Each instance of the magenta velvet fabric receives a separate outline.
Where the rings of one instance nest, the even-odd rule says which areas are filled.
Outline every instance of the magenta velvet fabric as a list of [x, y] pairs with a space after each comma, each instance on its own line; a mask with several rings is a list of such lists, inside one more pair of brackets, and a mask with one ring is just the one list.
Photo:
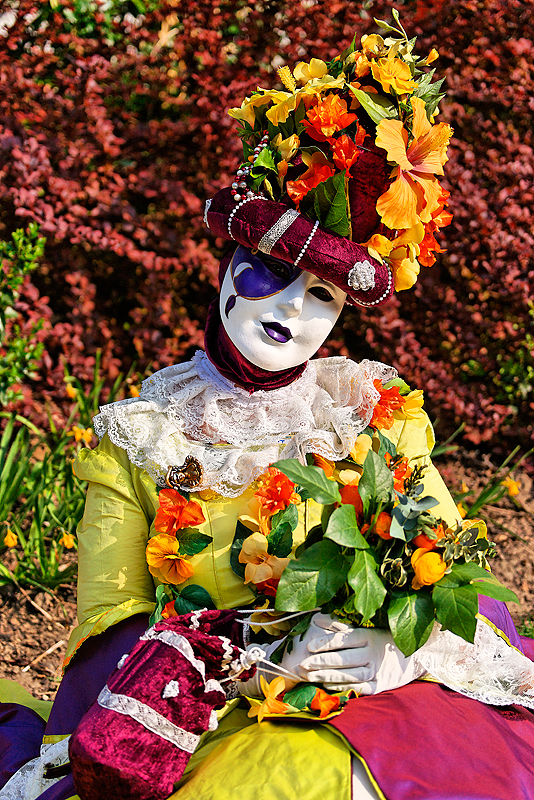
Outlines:
[[[197, 737], [208, 729], [212, 712], [224, 706], [226, 699], [223, 689], [216, 683], [207, 683], [211, 679], [217, 680], [226, 676], [225, 665], [239, 656], [243, 629], [235, 623], [238, 611], [203, 611], [200, 616], [186, 615], [159, 622], [150, 630], [157, 634], [174, 636], [180, 649], [157, 639], [140, 640], [129, 653], [124, 664], [116, 669], [107, 682], [107, 687], [114, 698], [134, 699], [144, 706], [142, 720], [127, 708], [121, 713], [94, 702], [70, 740], [69, 752], [76, 790], [83, 800], [101, 800], [108, 797], [119, 797], [123, 800], [153, 800], [166, 797], [172, 793], [174, 784], [181, 776], [192, 752], [186, 740], [183, 748], [172, 739], [161, 719], [167, 720], [185, 741], [189, 733]], [[159, 716], [155, 724], [146, 710], [147, 706]], [[170, 681], [174, 682], [174, 694], [167, 691]], [[255, 673], [255, 667], [246, 674]]]
[[[378, 305], [386, 301], [393, 292], [393, 285], [387, 292], [390, 279], [389, 268], [371, 258], [366, 248], [350, 240], [319, 227], [309, 242], [305, 252], [298, 264], [300, 268], [311, 272], [323, 280], [329, 281], [349, 294], [349, 301]], [[287, 208], [284, 204], [264, 199], [254, 199], [237, 208], [230, 189], [223, 189], [214, 196], [206, 216], [210, 230], [216, 236], [235, 240], [244, 246], [253, 249], [257, 248], [263, 236], [278, 220]], [[300, 215], [284, 233], [271, 250], [272, 256], [294, 264], [314, 228], [314, 223], [306, 216]], [[348, 274], [356, 262], [371, 262], [375, 268], [375, 286], [368, 291], [354, 290], [347, 283]]]

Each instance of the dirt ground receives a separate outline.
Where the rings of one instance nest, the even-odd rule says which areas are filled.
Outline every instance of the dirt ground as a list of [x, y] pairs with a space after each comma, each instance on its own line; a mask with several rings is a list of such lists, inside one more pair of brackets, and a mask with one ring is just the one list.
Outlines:
[[[54, 596], [32, 589], [20, 591], [14, 587], [0, 587], [0, 678], [13, 678], [40, 699], [53, 699], [60, 681], [61, 665], [70, 631], [76, 620], [76, 592], [74, 586], [62, 586]], [[491, 564], [495, 575], [518, 595], [522, 606], [510, 603], [509, 607], [515, 621], [521, 624], [526, 620], [534, 620], [534, 487], [532, 479], [524, 473], [513, 475], [521, 484], [520, 494], [514, 499], [507, 497], [494, 506], [486, 506], [480, 515], [487, 520], [490, 538], [498, 545], [498, 556]], [[436, 463], [446, 482], [453, 492], [461, 491], [462, 482], [477, 493], [494, 473], [496, 469], [488, 457], [461, 449], [452, 455], [439, 459]], [[534, 627], [528, 631], [534, 636]]]

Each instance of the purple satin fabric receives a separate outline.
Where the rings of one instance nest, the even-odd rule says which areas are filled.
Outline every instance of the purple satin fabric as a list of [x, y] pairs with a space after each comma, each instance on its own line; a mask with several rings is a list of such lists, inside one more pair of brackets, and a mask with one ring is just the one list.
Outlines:
[[263, 369], [252, 364], [239, 352], [227, 335], [222, 324], [219, 308], [218, 296], [209, 306], [205, 332], [205, 350], [208, 357], [222, 375], [233, 383], [245, 389], [251, 393], [260, 390], [271, 390], [287, 386], [295, 381], [304, 371], [306, 363], [297, 366], [289, 369], [274, 372]]
[[13, 703], [0, 703], [0, 789], [19, 768], [29, 760], [38, 756], [45, 726], [44, 720], [34, 711], [21, 705]]

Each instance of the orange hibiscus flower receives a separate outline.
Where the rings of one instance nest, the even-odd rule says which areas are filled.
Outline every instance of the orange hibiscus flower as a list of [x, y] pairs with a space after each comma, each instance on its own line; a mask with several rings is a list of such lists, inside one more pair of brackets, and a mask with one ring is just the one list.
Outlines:
[[413, 140], [408, 146], [408, 133], [400, 120], [388, 119], [383, 120], [378, 124], [376, 142], [377, 146], [387, 151], [388, 160], [396, 164], [392, 174], [394, 181], [377, 202], [377, 211], [382, 218], [383, 223], [390, 229], [410, 229], [418, 222], [427, 223], [431, 221], [433, 213], [439, 209], [442, 189], [435, 175], [443, 175], [443, 166], [448, 159], [446, 153], [449, 140], [452, 135], [452, 129], [446, 122], [433, 125], [427, 119], [424, 100], [412, 96], [411, 101], [413, 112], [412, 132]]
[[205, 521], [205, 517], [199, 504], [194, 501], [187, 501], [180, 493], [173, 489], [167, 488], [159, 491], [159, 501], [160, 505], [155, 518], [154, 523], [155, 530], [159, 533], [174, 534], [179, 530], [183, 528], [197, 526]]
[[359, 146], [367, 135], [364, 130], [360, 128], [354, 142], [348, 135], [344, 134], [337, 139], [333, 146], [333, 159], [339, 170], [349, 169], [356, 161], [360, 155], [361, 151]]
[[310, 705], [311, 709], [320, 711], [319, 717], [323, 718], [327, 716], [331, 713], [338, 710], [340, 703], [339, 697], [331, 695], [318, 687]]
[[384, 389], [380, 380], [375, 378], [373, 382], [375, 387], [380, 392], [380, 398], [374, 409], [372, 418], [370, 424], [382, 430], [389, 430], [393, 425], [394, 421], [393, 412], [403, 406], [404, 402], [404, 398], [400, 395], [398, 387], [394, 386], [389, 389]]
[[311, 167], [298, 179], [294, 181], [287, 181], [286, 188], [289, 195], [295, 203], [298, 209], [301, 200], [310, 190], [329, 178], [335, 174], [335, 169], [325, 164], [320, 164], [312, 163]]
[[449, 212], [444, 210], [450, 193], [443, 189], [438, 208], [433, 214], [431, 221], [424, 225], [425, 235], [419, 246], [420, 253], [418, 259], [423, 266], [430, 267], [436, 260], [434, 253], [440, 253], [445, 252], [439, 245], [434, 237], [434, 233], [442, 227], [444, 227], [452, 221], [453, 215]]
[[261, 504], [263, 511], [271, 515], [286, 508], [291, 503], [298, 503], [299, 499], [298, 495], [294, 491], [296, 485], [280, 471], [272, 466], [267, 471], [258, 481], [259, 487], [255, 494]]
[[307, 112], [307, 119], [303, 119], [303, 124], [306, 128], [306, 132], [316, 141], [326, 141], [333, 137], [334, 133], [347, 127], [357, 119], [356, 115], [347, 111], [347, 104], [339, 95], [331, 93], [324, 97], [319, 97], [316, 103]]
[[194, 570], [189, 561], [183, 556], [179, 554], [179, 543], [176, 537], [165, 533], [161, 533], [151, 538], [148, 542], [146, 549], [146, 558], [150, 573], [163, 583], [180, 584], [192, 577]]

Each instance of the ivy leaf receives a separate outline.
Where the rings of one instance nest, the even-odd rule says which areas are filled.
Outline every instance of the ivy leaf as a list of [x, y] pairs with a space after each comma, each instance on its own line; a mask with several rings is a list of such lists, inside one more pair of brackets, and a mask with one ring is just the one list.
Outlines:
[[470, 584], [455, 587], [441, 586], [440, 582], [434, 585], [432, 594], [437, 618], [444, 630], [448, 630], [469, 642], [474, 642], [476, 627], [476, 615], [478, 611], [478, 596], [476, 588]]
[[274, 531], [277, 527], [283, 523], [288, 523], [293, 531], [298, 526], [298, 511], [296, 505], [291, 502], [286, 508], [278, 512], [271, 517], [271, 530]]
[[518, 597], [514, 592], [503, 585], [488, 571], [474, 562], [470, 562], [465, 564], [454, 564], [450, 573], [446, 575], [440, 580], [439, 585], [443, 585], [452, 588], [464, 585], [472, 585], [476, 589], [477, 593], [499, 600], [506, 602], [514, 602], [519, 603]]
[[277, 462], [272, 465], [278, 469], [290, 479], [294, 483], [303, 487], [315, 501], [323, 505], [331, 504], [336, 502], [341, 503], [341, 498], [337, 484], [329, 480], [322, 469], [314, 466], [302, 466], [297, 459], [285, 459]]
[[216, 607], [211, 597], [207, 591], [199, 585], [194, 584], [188, 586], [181, 590], [178, 596], [175, 600], [174, 605], [175, 611], [179, 614], [186, 614], [196, 610], [207, 608], [210, 609], [215, 609]]
[[408, 590], [393, 590], [388, 610], [388, 618], [390, 629], [396, 644], [406, 657], [411, 655], [425, 643], [429, 637], [434, 623], [434, 604], [430, 593], [423, 591]]
[[397, 457], [397, 451], [395, 446], [381, 431], [377, 430], [376, 433], [378, 436], [379, 442], [379, 446], [378, 455], [383, 458], [384, 458], [386, 452], [389, 453], [393, 457]]
[[149, 619], [149, 626], [151, 626], [161, 619], [161, 613], [164, 607], [170, 599], [167, 589], [167, 585], [161, 584], [156, 587], [155, 597], [156, 599], [156, 606]]
[[385, 119], [397, 117], [397, 110], [393, 102], [384, 97], [377, 95], [369, 94], [359, 89], [355, 89], [350, 83], [349, 87], [373, 122], [378, 123]]
[[315, 217], [326, 228], [342, 236], [347, 236], [350, 232], [350, 226], [345, 189], [345, 170], [328, 178], [309, 191], [301, 201], [300, 206], [300, 211], [312, 218]]
[[378, 455], [371, 449], [367, 455], [363, 467], [363, 474], [358, 485], [359, 492], [363, 502], [368, 505], [371, 498], [387, 503], [391, 501], [393, 497], [394, 485], [392, 473], [385, 462], [384, 458]]
[[244, 540], [252, 535], [252, 531], [246, 527], [243, 523], [238, 520], [233, 540], [230, 551], [230, 565], [234, 573], [244, 580], [245, 572], [245, 564], [240, 562], [239, 561], [239, 555], [241, 551]]
[[354, 560], [347, 577], [349, 584], [354, 591], [354, 605], [356, 609], [362, 616], [364, 621], [369, 620], [382, 605], [387, 593], [383, 583], [377, 574], [379, 563], [377, 556], [371, 548], [366, 550], [357, 550], [354, 556]]
[[368, 549], [369, 545], [366, 539], [361, 533], [357, 524], [355, 509], [353, 505], [349, 504], [345, 504], [334, 510], [330, 517], [326, 531], [324, 536], [343, 547], [348, 547], [358, 549]]
[[290, 562], [282, 574], [276, 596], [276, 609], [289, 612], [313, 610], [327, 602], [333, 597], [345, 581], [350, 564], [334, 542], [327, 540], [321, 540], [304, 551], [298, 559]]
[[269, 533], [267, 540], [268, 544], [268, 553], [279, 557], [286, 557], [291, 553], [293, 545], [292, 529], [288, 522], [283, 522]]
[[206, 548], [209, 543], [213, 541], [213, 537], [200, 533], [196, 528], [186, 528], [181, 530], [177, 536], [178, 542], [179, 542], [180, 554], [190, 556], [196, 555]]
[[284, 694], [283, 698], [283, 702], [288, 703], [292, 706], [300, 710], [307, 708], [309, 708], [317, 691], [317, 687], [315, 685], [308, 683], [301, 683], [296, 686]]

